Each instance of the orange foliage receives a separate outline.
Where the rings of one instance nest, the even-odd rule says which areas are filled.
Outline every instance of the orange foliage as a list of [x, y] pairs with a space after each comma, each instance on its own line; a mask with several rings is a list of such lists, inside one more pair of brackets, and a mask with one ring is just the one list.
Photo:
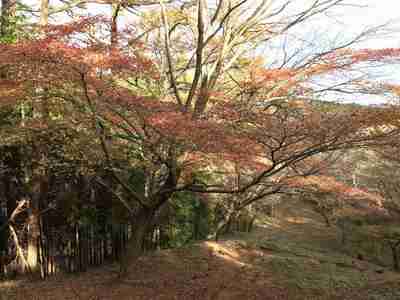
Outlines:
[[299, 177], [288, 179], [285, 183], [291, 186], [297, 188], [316, 190], [323, 192], [330, 193], [337, 196], [337, 197], [342, 198], [349, 200], [359, 200], [366, 201], [370, 207], [371, 206], [381, 208], [383, 207], [383, 199], [380, 195], [376, 194], [363, 190], [359, 188], [351, 187], [339, 181], [333, 177], [329, 176], [324, 176], [320, 175], [318, 176]]
[[[0, 44], [0, 66], [9, 68], [10, 78], [0, 82], [1, 100], [34, 96], [37, 87], [46, 88], [47, 96], [81, 105], [95, 107], [97, 115], [107, 120], [114, 130], [135, 137], [135, 142], [140, 143], [145, 155], [164, 155], [164, 147], [175, 145], [179, 151], [180, 163], [188, 166], [193, 159], [199, 160], [201, 165], [208, 159], [216, 160], [221, 164], [230, 161], [237, 163], [245, 170], [251, 170], [255, 177], [268, 178], [284, 170], [289, 175], [302, 163], [309, 168], [324, 168], [323, 162], [314, 166], [307, 159], [321, 153], [380, 142], [387, 134], [388, 130], [372, 131], [375, 127], [389, 124], [400, 119], [400, 112], [391, 110], [362, 108], [334, 113], [321, 111], [299, 99], [289, 100], [291, 91], [300, 94], [309, 92], [303, 85], [309, 77], [344, 68], [361, 62], [385, 59], [400, 56], [400, 49], [370, 50], [341, 50], [323, 57], [320, 61], [303, 68], [295, 69], [267, 69], [251, 66], [250, 79], [242, 84], [246, 90], [254, 88], [264, 90], [251, 106], [214, 91], [205, 91], [214, 101], [200, 118], [168, 99], [157, 99], [135, 95], [130, 89], [122, 86], [117, 81], [134, 76], [156, 81], [159, 77], [151, 61], [136, 51], [116, 47], [111, 49], [103, 43], [75, 42], [74, 35], [83, 33], [104, 19], [88, 18], [71, 24], [48, 27], [46, 36], [35, 40], [22, 41], [12, 45]], [[330, 178], [312, 178], [290, 182], [292, 186], [315, 184], [321, 189], [331, 189], [346, 195], [357, 197], [362, 192], [347, 189]], [[285, 105], [281, 103], [273, 113], [258, 103], [266, 98], [283, 97], [289, 104]], [[307, 167], [301, 166], [302, 172], [307, 174]]]

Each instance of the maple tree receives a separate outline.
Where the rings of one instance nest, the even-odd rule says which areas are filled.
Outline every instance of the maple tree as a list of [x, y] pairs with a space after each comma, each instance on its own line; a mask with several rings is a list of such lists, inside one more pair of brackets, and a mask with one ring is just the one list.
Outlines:
[[[134, 28], [144, 29], [141, 33], [128, 25], [125, 30], [117, 28], [118, 2], [114, 3], [114, 13], [111, 19], [103, 17], [89, 17], [59, 25], [44, 26], [40, 35], [34, 38], [20, 40], [13, 44], [0, 43], [0, 68], [7, 68], [7, 78], [0, 82], [1, 105], [19, 102], [30, 103], [36, 113], [22, 122], [21, 127], [43, 129], [51, 123], [66, 123], [95, 138], [94, 147], [101, 152], [114, 179], [123, 189], [124, 193], [112, 191], [128, 212], [133, 229], [130, 245], [121, 266], [124, 273], [129, 261], [140, 255], [146, 237], [153, 225], [160, 210], [176, 193], [185, 192], [232, 195], [234, 201], [224, 219], [229, 221], [250, 205], [282, 190], [293, 188], [293, 179], [318, 173], [328, 163], [320, 154], [360, 147], [385, 145], [399, 134], [399, 128], [394, 126], [400, 117], [398, 107], [383, 108], [357, 107], [346, 110], [323, 110], [313, 102], [321, 92], [310, 84], [310, 80], [320, 78], [328, 74], [351, 72], [361, 65], [397, 61], [400, 49], [354, 50], [346, 48], [347, 43], [306, 59], [298, 66], [292, 66], [287, 62], [279, 67], [267, 67], [260, 58], [252, 62], [252, 50], [274, 38], [283, 35], [293, 27], [343, 1], [315, 1], [300, 12], [288, 17], [284, 12], [291, 1], [271, 8], [268, 1], [261, 1], [255, 5], [249, 1], [218, 1], [214, 7], [206, 1], [200, 0], [182, 5], [161, 2], [146, 9]], [[124, 176], [124, 168], [114, 164], [115, 155], [121, 154], [121, 148], [129, 154], [130, 166], [143, 170], [144, 181], [142, 189], [133, 188]], [[356, 79], [346, 82], [347, 86], [370, 87], [369, 82]], [[203, 180], [214, 173], [220, 174], [225, 180]], [[241, 177], [234, 186], [229, 183], [232, 176]], [[38, 105], [44, 103], [57, 103], [54, 107]], [[47, 24], [47, 18], [44, 12], [41, 25]], [[51, 115], [58, 111], [59, 120]], [[108, 185], [99, 178], [99, 184]]]

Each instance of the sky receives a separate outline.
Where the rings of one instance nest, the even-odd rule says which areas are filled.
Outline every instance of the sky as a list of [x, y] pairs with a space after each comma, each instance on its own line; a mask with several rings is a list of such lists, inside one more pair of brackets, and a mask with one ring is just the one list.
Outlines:
[[[363, 49], [364, 48], [395, 48], [400, 47], [400, 0], [347, 0], [347, 3], [353, 5], [339, 6], [328, 12], [315, 18], [305, 26], [301, 25], [294, 30], [296, 36], [302, 36], [306, 39], [317, 39], [316, 43], [321, 45], [325, 42], [328, 48], [331, 40], [344, 41], [342, 40], [350, 39], [367, 28], [373, 26], [383, 25], [390, 22], [387, 30], [379, 32], [374, 38], [370, 38], [356, 45], [355, 48]], [[400, 83], [400, 76], [399, 65], [395, 65], [370, 71], [375, 81], [388, 81], [392, 83]], [[354, 102], [365, 105], [372, 104], [380, 104], [386, 101], [380, 96], [350, 95], [340, 95], [342, 102]], [[303, 10], [306, 5], [312, 3], [316, 0], [295, 0], [293, 8]], [[108, 8], [103, 8], [107, 12]]]
[[[361, 0], [357, 1], [352, 1], [366, 7], [357, 8], [359, 7], [348, 7], [340, 8], [331, 14], [333, 19], [336, 19], [339, 27], [343, 23], [344, 28], [350, 31], [361, 30], [369, 25], [377, 25], [384, 24], [388, 22], [392, 23], [391, 28], [400, 32], [400, 1], [396, 0]], [[396, 47], [400, 47], [400, 35], [398, 33], [391, 36], [385, 36], [380, 39], [373, 39], [361, 45], [366, 48], [375, 48]]]
[[[329, 44], [332, 40], [345, 41], [350, 39], [367, 28], [387, 24], [386, 29], [380, 31], [374, 36], [351, 47], [358, 49], [400, 48], [400, 0], [348, 0], [347, 3], [357, 5], [340, 6], [314, 19], [306, 25], [302, 25], [295, 29], [294, 35], [303, 39], [316, 40], [315, 44], [319, 47]], [[400, 84], [400, 65], [391, 65], [383, 68], [371, 69], [371, 78], [378, 82], [384, 81], [396, 84]], [[354, 102], [365, 105], [372, 104], [380, 104], [386, 101], [382, 96], [348, 95], [340, 95], [342, 102]], [[314, 1], [312, 0], [298, 0], [299, 4]]]
[[[361, 30], [366, 26], [372, 24], [382, 24], [388, 21], [397, 19], [398, 22], [396, 28], [400, 30], [400, 0], [345, 0], [350, 4], [356, 4], [356, 6], [346, 6], [338, 7], [326, 14], [313, 21], [321, 28], [329, 26], [331, 32], [336, 32], [341, 29], [346, 29], [348, 32]], [[398, 35], [396, 39], [388, 39], [386, 38], [375, 41], [371, 41], [365, 44], [365, 47], [375, 48], [384, 47], [393, 47], [400, 46], [400, 36]], [[110, 9], [108, 5], [96, 5], [89, 5], [92, 14], [101, 13], [109, 13]], [[308, 3], [311, 3], [316, 0], [295, 0], [294, 3], [302, 8]], [[38, 7], [40, 0], [24, 0], [22, 1], [28, 5]], [[60, 1], [58, 0], [49, 0], [52, 5], [60, 3]], [[278, 2], [285, 0], [277, 0]]]
[[[397, 24], [392, 25], [400, 31], [400, 0], [345, 0], [350, 4], [357, 4], [352, 6], [352, 5], [337, 7], [326, 14], [314, 19], [314, 23], [309, 26], [328, 29], [332, 34], [336, 34], [341, 31], [352, 32], [358, 32], [367, 26], [372, 24], [376, 25], [385, 23], [391, 20], [398, 20]], [[369, 48], [396, 47], [400, 47], [400, 34], [397, 34], [397, 38], [384, 38], [375, 40], [371, 40], [367, 43], [363, 43], [362, 47]], [[109, 5], [101, 5], [96, 4], [88, 6], [91, 14], [104, 13], [110, 13]], [[294, 0], [294, 7], [297, 6], [302, 9], [306, 5], [311, 3], [316, 0]], [[38, 7], [40, 0], [22, 0], [28, 5]], [[60, 3], [58, 0], [49, 0], [52, 5]], [[282, 1], [286, 0], [277, 0], [277, 2]]]
[[[389, 27], [393, 30], [388, 30], [384, 32], [380, 32], [378, 36], [367, 40], [356, 45], [355, 48], [395, 48], [400, 47], [400, 0], [347, 0], [347, 3], [356, 5], [339, 6], [335, 8], [327, 13], [314, 18], [312, 22], [308, 22], [304, 25], [299, 26], [293, 32], [294, 37], [309, 40], [314, 39], [318, 47], [333, 40], [343, 41], [349, 39], [369, 26], [374, 26], [392, 22]], [[385, 80], [395, 83], [400, 83], [400, 67], [396, 65], [379, 70], [379, 80]], [[109, 5], [89, 5], [91, 14], [105, 13], [110, 14], [110, 9]], [[294, 5], [292, 9], [304, 9], [305, 5], [312, 3], [314, 0], [295, 0]], [[381, 98], [370, 97], [359, 100], [365, 104], [376, 104], [381, 102]], [[38, 4], [40, 0], [25, 0], [24, 2], [30, 5]], [[50, 0], [54, 4], [60, 0]], [[279, 2], [283, 0], [275, 0]], [[271, 56], [270, 52], [266, 52]]]
[[[381, 48], [400, 48], [400, 0], [362, 0], [358, 2], [368, 5], [368, 7], [359, 9], [353, 8], [344, 11], [343, 16], [344, 22], [346, 26], [351, 29], [361, 28], [361, 29], [369, 24], [375, 25], [384, 24], [388, 22], [392, 22], [388, 27], [389, 30], [379, 38], [373, 38], [362, 43], [357, 47], [362, 48], [370, 48], [374, 49]], [[380, 75], [379, 80], [400, 84], [400, 65], [393, 65], [379, 70]], [[360, 101], [362, 104], [377, 104], [382, 103], [382, 97], [371, 96]]]

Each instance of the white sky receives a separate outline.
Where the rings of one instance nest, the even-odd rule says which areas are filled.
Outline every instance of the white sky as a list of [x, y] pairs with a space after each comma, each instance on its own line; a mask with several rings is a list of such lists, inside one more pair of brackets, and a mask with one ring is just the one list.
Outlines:
[[[305, 37], [305, 39], [316, 39], [315, 43], [317, 47], [327, 46], [328, 41], [334, 39], [342, 41], [350, 38], [369, 26], [374, 26], [384, 24], [391, 21], [392, 32], [386, 31], [378, 36], [370, 39], [361, 43], [356, 46], [358, 48], [394, 48], [400, 47], [400, 0], [347, 0], [347, 3], [357, 4], [353, 6], [337, 7], [327, 13], [318, 17], [314, 18], [312, 22], [308, 22], [297, 27], [294, 31], [295, 36]], [[381, 80], [388, 80], [392, 82], [400, 83], [400, 71], [397, 71], [398, 65], [386, 68], [381, 73]], [[91, 14], [105, 13], [110, 14], [110, 5], [90, 5], [88, 7]], [[301, 8], [315, 0], [296, 0], [294, 7]], [[378, 103], [382, 101], [378, 98], [369, 97], [371, 98], [360, 100], [361, 103]], [[37, 7], [39, 0], [25, 0], [24, 2], [30, 5]], [[59, 3], [59, 0], [50, 0], [51, 4]]]
[[[316, 44], [328, 46], [330, 40], [335, 39], [339, 41], [350, 39], [367, 28], [372, 26], [376, 26], [391, 22], [388, 30], [381, 32], [375, 37], [356, 45], [357, 48], [395, 48], [400, 47], [400, 0], [346, 0], [350, 4], [356, 4], [356, 6], [343, 6], [337, 7], [324, 14], [314, 18], [312, 22], [307, 22], [294, 30], [299, 34], [311, 39], [317, 37]], [[387, 81], [400, 83], [400, 71], [396, 71], [400, 66], [396, 65], [379, 70], [379, 76], [376, 80], [383, 81]], [[359, 96], [351, 95], [348, 100], [344, 99], [344, 101], [355, 102], [363, 104], [378, 104], [384, 102], [381, 97], [367, 96], [363, 95]], [[311, 3], [315, 0], [296, 0], [293, 6], [303, 9], [307, 3]], [[102, 12], [109, 12], [109, 7], [103, 7]], [[313, 36], [307, 37], [308, 33]]]
[[[376, 25], [385, 23], [389, 21], [398, 21], [395, 27], [399, 32], [395, 38], [384, 38], [377, 40], [372, 40], [362, 46], [368, 48], [400, 47], [400, 0], [346, 0], [347, 3], [357, 5], [357, 7], [352, 6], [338, 7], [331, 10], [325, 15], [314, 18], [314, 22], [309, 25], [315, 28], [328, 29], [330, 33], [335, 34], [341, 31], [352, 32], [358, 32], [369, 25]], [[109, 5], [90, 4], [87, 11], [93, 14], [105, 13], [109, 15], [110, 11]], [[316, 0], [294, 0], [294, 7], [298, 7], [302, 8]], [[21, 0], [26, 4], [38, 8], [40, 0]], [[61, 2], [58, 0], [50, 0], [50, 4], [56, 5]]]
[[[388, 31], [386, 35], [382, 35], [382, 37], [369, 40], [360, 44], [360, 48], [396, 48], [400, 47], [400, 0], [363, 0], [362, 2], [368, 5], [368, 8], [357, 9], [353, 9], [348, 12], [346, 11], [345, 23], [349, 25], [352, 28], [362, 28], [369, 24], [376, 25], [383, 24], [387, 22], [391, 22], [389, 29], [393, 30], [392, 32]], [[381, 80], [387, 81], [400, 84], [400, 76], [399, 65], [394, 65], [381, 70], [382, 74]], [[382, 97], [372, 97], [372, 96], [367, 99], [360, 100], [361, 103], [370, 104], [377, 104], [382, 102]]]
[[[355, 0], [351, 1], [360, 5], [364, 5], [367, 7], [360, 8], [350, 7], [338, 9], [330, 15], [337, 20], [338, 26], [342, 23], [345, 29], [351, 31], [359, 30], [369, 25], [377, 25], [384, 24], [388, 22], [392, 23], [391, 27], [395, 30], [400, 30], [400, 0]], [[384, 37], [378, 40], [372, 40], [369, 42], [362, 45], [367, 48], [375, 48], [396, 47], [400, 46], [400, 34], [396, 33], [390, 37]]]
[[[304, 25], [299, 26], [296, 30], [297, 36], [302, 35], [310, 40], [315, 39], [317, 47], [322, 47], [332, 40], [343, 41], [350, 39], [367, 28], [373, 26], [383, 25], [390, 22], [384, 31], [379, 32], [376, 36], [370, 38], [354, 46], [354, 48], [370, 48], [374, 49], [385, 48], [400, 48], [400, 0], [348, 0], [347, 3], [357, 4], [358, 6], [337, 7], [323, 15], [321, 15]], [[377, 81], [387, 81], [394, 83], [400, 84], [400, 65], [393, 65], [383, 68], [373, 70], [373, 74]], [[378, 104], [386, 101], [380, 96], [351, 95], [347, 96], [340, 95], [345, 102], [356, 102], [362, 104]], [[305, 3], [313, 0], [299, 0], [299, 3], [303, 2]]]

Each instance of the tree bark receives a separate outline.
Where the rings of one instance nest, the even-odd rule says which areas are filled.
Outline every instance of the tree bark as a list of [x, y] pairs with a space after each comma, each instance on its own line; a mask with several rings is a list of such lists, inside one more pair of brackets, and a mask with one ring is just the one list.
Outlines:
[[[6, 199], [7, 215], [9, 218], [17, 206], [17, 201], [22, 197], [21, 188], [21, 184], [20, 179], [23, 175], [21, 171], [22, 159], [22, 153], [21, 149], [17, 146], [7, 146], [2, 150], [1, 155], [5, 158], [3, 161], [5, 165], [5, 169], [7, 170], [2, 177], [4, 192], [4, 196]], [[1, 73], [0, 76], [1, 79]]]
[[121, 4], [117, 3], [113, 3], [112, 5], [111, 28], [111, 34], [110, 39], [111, 49], [116, 48], [118, 45], [118, 18], [121, 7]]
[[49, 13], [49, 0], [41, 0], [40, 20], [40, 25], [42, 26], [46, 26], [48, 25]]
[[250, 233], [252, 230], [253, 229], [255, 220], [256, 220], [256, 216], [253, 216], [250, 221], [248, 227], [248, 231], [246, 232]]
[[32, 191], [30, 199], [28, 214], [28, 245], [27, 262], [32, 273], [40, 272], [39, 259], [39, 250], [40, 242], [39, 244], [40, 232], [40, 208], [42, 201], [46, 196], [48, 191], [48, 180], [46, 175], [42, 175], [35, 179], [32, 185]]
[[326, 227], [331, 227], [331, 222], [328, 216], [329, 215], [324, 214], [326, 213], [321, 213], [321, 214], [323, 217], [325, 221]]
[[390, 243], [390, 247], [392, 251], [393, 262], [393, 266], [396, 271], [399, 271], [400, 269], [400, 265], [398, 253], [398, 248], [397, 250], [399, 243], [397, 242], [395, 243]]
[[127, 247], [121, 257], [120, 262], [120, 276], [125, 276], [128, 272], [129, 266], [133, 263], [140, 257], [144, 250], [144, 246], [145, 240], [150, 231], [151, 230], [155, 215], [155, 210], [147, 208], [141, 208], [139, 212], [134, 216], [134, 220], [132, 222], [132, 234], [127, 244]]
[[217, 226], [215, 237], [215, 241], [218, 241], [220, 236], [231, 232], [232, 230], [232, 224], [236, 221], [237, 217], [237, 213], [235, 212], [231, 212], [233, 213], [228, 214], [221, 220]]
[[4, 271], [5, 265], [4, 260], [7, 254], [8, 246], [8, 237], [9, 233], [8, 230], [8, 226], [3, 226], [5, 225], [7, 221], [7, 216], [3, 215], [1, 209], [0, 212], [0, 279], [4, 273]]
[[29, 268], [32, 273], [36, 273], [39, 269], [38, 258], [39, 253], [38, 245], [40, 234], [40, 227], [38, 211], [37, 207], [32, 206], [29, 210], [28, 225], [28, 244], [27, 261]]
[[28, 235], [27, 240], [28, 238], [28, 243], [27, 262], [29, 266], [30, 271], [34, 273], [37, 271], [39, 266], [38, 261], [38, 253], [39, 255], [38, 247], [38, 243], [40, 235], [39, 211], [40, 185], [38, 182], [34, 182], [33, 185], [32, 194], [30, 198], [28, 212]]

